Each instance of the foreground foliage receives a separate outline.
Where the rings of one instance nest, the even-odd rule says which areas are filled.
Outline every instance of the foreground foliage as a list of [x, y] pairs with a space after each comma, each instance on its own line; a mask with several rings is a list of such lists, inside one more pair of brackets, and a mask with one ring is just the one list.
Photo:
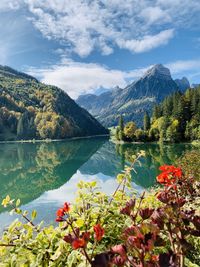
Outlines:
[[165, 165], [160, 167], [161, 173], [156, 179], [162, 186], [156, 192], [149, 194], [142, 193], [141, 196], [136, 195], [131, 184], [131, 173], [135, 164], [139, 164], [139, 159], [145, 155], [142, 151], [132, 158], [132, 166], [125, 166], [125, 171], [117, 176], [118, 186], [111, 197], [100, 191], [95, 182], [79, 183], [78, 198], [73, 205], [66, 202], [57, 212], [56, 217], [59, 226], [55, 228], [53, 226], [45, 227], [40, 224], [35, 226], [34, 221], [37, 211], [32, 211], [31, 218], [19, 208], [20, 201], [11, 200], [8, 195], [1, 203], [5, 206], [12, 206], [12, 211], [22, 216], [23, 220], [13, 222], [4, 233], [0, 242], [0, 266], [83, 266], [101, 267], [118, 266], [142, 267], [191, 266], [192, 262], [198, 266], [200, 259], [200, 238], [200, 219], [198, 207], [200, 203], [200, 185], [192, 176], [188, 176], [183, 173], [181, 168]]
[[178, 159], [177, 164], [183, 169], [184, 173], [188, 176], [195, 176], [195, 180], [196, 179], [200, 181], [200, 168], [199, 170], [200, 162], [200, 150], [194, 150], [190, 151], [187, 151], [183, 156]]

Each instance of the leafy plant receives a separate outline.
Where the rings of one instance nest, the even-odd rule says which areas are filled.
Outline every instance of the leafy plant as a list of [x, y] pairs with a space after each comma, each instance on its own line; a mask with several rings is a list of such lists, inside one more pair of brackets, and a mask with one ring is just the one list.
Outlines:
[[191, 176], [200, 181], [200, 168], [199, 170], [200, 162], [200, 152], [197, 148], [196, 150], [188, 151], [187, 152], [183, 154], [183, 156], [178, 159], [177, 164], [180, 165], [184, 172], [187, 176]]
[[[200, 231], [200, 217], [198, 213], [200, 198], [200, 184], [192, 178], [184, 175], [181, 168], [165, 165], [160, 167], [161, 172], [156, 180], [162, 185], [156, 192], [148, 194], [144, 192], [139, 197], [134, 191], [131, 185], [131, 172], [136, 164], [140, 164], [140, 158], [144, 156], [144, 152], [142, 151], [132, 158], [132, 166], [126, 166], [124, 171], [117, 176], [118, 186], [111, 196], [107, 195], [99, 190], [96, 182], [79, 182], [78, 187], [78, 196], [76, 202], [72, 204], [66, 202], [56, 213], [56, 220], [60, 225], [54, 228], [53, 226], [43, 227], [42, 224], [35, 225], [34, 220], [37, 214], [34, 210], [29, 218], [27, 212], [23, 212], [19, 207], [20, 201], [14, 201], [8, 196], [1, 202], [5, 206], [12, 206], [12, 211], [22, 216], [23, 221], [14, 221], [4, 233], [0, 242], [0, 262], [6, 266], [80, 266], [104, 267], [117, 266], [142, 267], [171, 266], [182, 267], [191, 262], [198, 263], [198, 246]], [[191, 252], [196, 256], [192, 257]]]

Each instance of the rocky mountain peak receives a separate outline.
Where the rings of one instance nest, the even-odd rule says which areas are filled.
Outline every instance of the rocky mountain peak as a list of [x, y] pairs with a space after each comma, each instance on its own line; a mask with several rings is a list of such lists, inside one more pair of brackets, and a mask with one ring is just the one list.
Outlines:
[[186, 77], [182, 77], [181, 79], [175, 79], [175, 81], [177, 85], [180, 90], [184, 91], [189, 88], [190, 88], [190, 83]]
[[151, 112], [153, 106], [161, 101], [170, 94], [179, 90], [185, 90], [190, 87], [189, 82], [186, 78], [174, 80], [172, 77], [169, 69], [161, 64], [156, 64], [150, 68], [142, 77], [131, 83], [123, 89], [115, 88], [92, 99], [89, 96], [84, 98], [84, 97], [78, 99], [78, 104], [87, 110], [97, 118], [106, 126], [113, 126], [117, 125], [119, 115], [123, 113], [125, 121], [134, 121], [141, 126], [143, 117], [145, 111]]
[[172, 79], [171, 76], [170, 70], [162, 65], [163, 64], [157, 64], [155, 65], [148, 70], [147, 71], [144, 76], [144, 77], [149, 76], [154, 76], [161, 77], [167, 79]]

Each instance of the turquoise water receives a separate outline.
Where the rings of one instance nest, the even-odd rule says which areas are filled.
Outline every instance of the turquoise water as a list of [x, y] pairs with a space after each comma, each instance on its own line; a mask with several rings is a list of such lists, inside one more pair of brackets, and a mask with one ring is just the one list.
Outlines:
[[[88, 181], [97, 180], [104, 191], [111, 194], [115, 190], [116, 184], [115, 177], [129, 162], [130, 155], [134, 154], [140, 150], [146, 150], [146, 157], [141, 161], [142, 165], [136, 167], [137, 174], [133, 173], [133, 184], [137, 191], [141, 191], [154, 185], [159, 166], [165, 163], [170, 164], [186, 150], [191, 149], [190, 145], [183, 144], [167, 145], [161, 147], [155, 144], [136, 144], [116, 145], [104, 138], [93, 138], [89, 139], [46, 143], [26, 143], [0, 144], [0, 202], [8, 193], [13, 199], [21, 198], [22, 208], [27, 210], [38, 209], [38, 220], [43, 220], [47, 223], [52, 223], [55, 218], [55, 211], [66, 201], [73, 201], [75, 195], [77, 182], [81, 180]], [[10, 216], [7, 210], [0, 206], [0, 228], [1, 230], [13, 220], [16, 216]]]

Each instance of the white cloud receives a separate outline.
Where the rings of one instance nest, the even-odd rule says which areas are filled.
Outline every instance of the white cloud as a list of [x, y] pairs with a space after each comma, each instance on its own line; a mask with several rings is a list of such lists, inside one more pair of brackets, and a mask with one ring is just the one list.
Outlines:
[[158, 22], [158, 23], [162, 21], [162, 23], [166, 22], [170, 22], [171, 20], [170, 14], [169, 14], [162, 9], [158, 6], [154, 6], [156, 7], [148, 7], [142, 10], [140, 14], [146, 21], [148, 24], [152, 24]]
[[36, 28], [40, 30], [45, 37], [58, 40], [66, 44], [74, 52], [83, 57], [88, 56], [94, 49], [99, 49], [103, 55], [107, 55], [113, 52], [113, 47], [118, 46], [129, 50], [134, 53], [139, 53], [153, 49], [161, 45], [165, 45], [174, 35], [174, 30], [191, 25], [197, 19], [200, 6], [198, 0], [181, 0], [168, 1], [158, 0], [153, 1], [143, 0], [100, 0], [96, 1], [84, 0], [64, 0], [60, 1], [56, 0], [24, 0], [26, 3], [32, 16], [32, 21]]
[[164, 45], [168, 43], [170, 39], [174, 36], [174, 30], [172, 29], [168, 29], [170, 30], [165, 30], [155, 35], [147, 35], [142, 38], [144, 39], [134, 40], [129, 40], [125, 41], [123, 40], [119, 40], [118, 43], [121, 48], [125, 48], [133, 52], [138, 53], [145, 52], [157, 47], [161, 45]]
[[23, 4], [23, 0], [1, 0], [0, 3], [0, 11], [16, 10], [17, 9]]
[[180, 60], [170, 63], [166, 64], [166, 66], [170, 69], [173, 74], [177, 74], [182, 73], [186, 71], [195, 71], [199, 70], [200, 66], [200, 59], [195, 59], [197, 60]]
[[99, 88], [112, 88], [118, 85], [123, 88], [127, 85], [128, 81], [135, 79], [141, 76], [148, 68], [141, 68], [137, 69], [127, 72], [108, 68], [104, 66], [97, 64], [76, 62], [67, 59], [63, 59], [61, 63], [53, 66], [41, 69], [30, 68], [27, 72], [32, 75], [37, 77], [43, 82], [49, 84], [55, 85], [61, 88], [69, 94], [73, 98], [77, 98], [80, 94], [89, 93], [93, 93]]
[[116, 70], [110, 70], [100, 65], [96, 64], [89, 64], [70, 61], [63, 64], [56, 65], [50, 68], [37, 70], [38, 69], [31, 69], [28, 71], [30, 75], [39, 76], [44, 83], [56, 85], [64, 90], [73, 98], [77, 98], [80, 94], [87, 93], [93, 93], [97, 89], [101, 87], [107, 88], [111, 88], [117, 85], [121, 86], [125, 86], [126, 84], [124, 77], [123, 72]]
[[139, 68], [129, 71], [123, 71], [114, 69], [110, 69], [105, 66], [97, 64], [76, 62], [69, 59], [64, 58], [59, 64], [40, 69], [33, 68], [29, 68], [26, 72], [38, 78], [43, 82], [47, 84], [55, 85], [62, 89], [69, 94], [72, 98], [76, 99], [79, 95], [89, 93], [94, 93], [100, 88], [106, 88], [108, 89], [113, 88], [116, 86], [123, 88], [129, 83], [134, 80], [142, 76], [147, 70], [150, 66], [143, 68]]
[[[41, 69], [31, 68], [26, 71], [28, 73], [34, 76], [39, 78], [42, 82], [60, 87], [69, 94], [72, 98], [76, 99], [79, 95], [87, 93], [94, 93], [100, 88], [105, 88], [109, 89], [118, 86], [122, 88], [129, 84], [143, 75], [152, 65], [142, 67], [128, 71], [123, 71], [114, 69], [110, 69], [105, 66], [98, 64], [76, 62], [68, 59], [63, 59], [59, 64], [47, 67]], [[199, 73], [200, 63], [200, 59], [195, 60], [181, 60], [164, 64], [164, 65], [170, 69], [172, 76], [177, 77], [187, 76], [192, 79], [192, 74]]]
[[14, 0], [10, 1], [6, 0], [1, 0], [0, 9], [19, 8], [20, 5], [25, 7], [29, 12], [29, 17], [32, 21], [33, 25], [47, 38], [56, 40], [65, 45], [68, 50], [77, 54], [82, 57], [88, 56], [93, 51], [97, 49], [104, 55], [110, 55], [116, 46], [127, 49], [134, 53], [139, 53], [153, 49], [161, 45], [165, 45], [173, 36], [174, 30], [177, 31], [181, 28], [186, 28], [192, 26], [199, 27], [200, 23], [199, 18], [200, 7], [199, 0], [156, 0], [152, 1], [146, 0], [78, 0]]

